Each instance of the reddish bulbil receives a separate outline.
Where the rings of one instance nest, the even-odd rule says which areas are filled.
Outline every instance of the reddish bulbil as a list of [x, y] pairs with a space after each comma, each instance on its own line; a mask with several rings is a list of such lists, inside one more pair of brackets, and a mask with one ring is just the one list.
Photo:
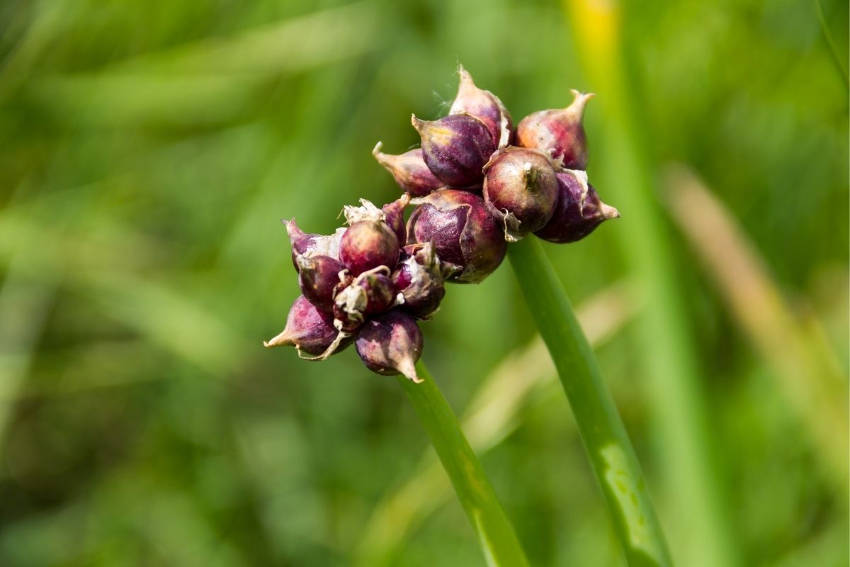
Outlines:
[[263, 343], [265, 347], [284, 346], [295, 346], [300, 355], [306, 353], [322, 359], [347, 346], [339, 344], [338, 348], [330, 349], [337, 339], [339, 333], [333, 325], [331, 317], [318, 309], [303, 296], [299, 296], [293, 304], [289, 312], [285, 328], [282, 332], [270, 340]]
[[480, 184], [483, 177], [482, 169], [498, 145], [484, 123], [469, 114], [455, 114], [433, 121], [424, 121], [412, 116], [412, 124], [420, 134], [424, 160], [428, 167], [437, 178], [446, 184], [455, 187], [465, 187]]
[[405, 193], [398, 199], [385, 205], [381, 209], [386, 223], [394, 232], [398, 239], [399, 246], [404, 246], [406, 239], [406, 231], [404, 215], [404, 211], [410, 202], [410, 196]]
[[445, 294], [444, 280], [455, 271], [442, 264], [436, 254], [432, 244], [428, 242], [409, 245], [403, 248], [398, 268], [392, 273], [392, 280], [396, 290], [401, 294], [403, 300], [402, 308], [418, 318], [426, 319], [436, 312]]
[[398, 185], [406, 192], [414, 196], [423, 196], [443, 186], [443, 182], [436, 178], [424, 161], [422, 148], [417, 148], [399, 155], [384, 154], [380, 150], [382, 145], [379, 141], [372, 152], [376, 160], [391, 173]]
[[317, 256], [311, 257], [299, 256], [296, 261], [299, 273], [299, 285], [304, 296], [319, 309], [328, 313], [332, 313], [333, 305], [334, 291], [341, 281], [350, 280], [351, 278], [343, 264], [337, 260], [328, 256]]
[[534, 233], [539, 237], [545, 240], [557, 243], [565, 243], [577, 241], [588, 235], [600, 224], [605, 220], [620, 217], [617, 209], [602, 202], [593, 187], [587, 183], [586, 174], [582, 171], [564, 171], [557, 174], [559, 186], [559, 193], [553, 216], [544, 228]]
[[506, 108], [499, 98], [491, 92], [477, 87], [469, 73], [460, 64], [458, 68], [459, 80], [458, 92], [449, 112], [450, 115], [463, 114], [469, 114], [484, 123], [499, 148], [504, 147], [511, 143], [513, 135], [513, 128], [511, 116]]
[[394, 267], [398, 259], [400, 247], [398, 239], [394, 231], [383, 221], [360, 221], [352, 224], [344, 233], [341, 240], [339, 258], [354, 276], [381, 266]]
[[468, 192], [444, 188], [416, 201], [417, 205], [408, 222], [408, 240], [415, 243], [432, 243], [441, 262], [452, 265], [458, 269], [448, 280], [464, 283], [478, 283], [497, 268], [503, 259], [506, 251], [503, 229], [490, 213], [481, 197]]
[[336, 327], [345, 332], [349, 333], [355, 330], [371, 315], [383, 312], [392, 307], [395, 300], [395, 290], [389, 275], [389, 269], [383, 266], [373, 270], [363, 273], [347, 285], [342, 284], [336, 289], [333, 310]]
[[485, 167], [485, 178], [483, 190], [485, 202], [492, 214], [503, 220], [506, 240], [515, 241], [529, 233], [542, 228], [549, 220], [553, 213], [558, 194], [558, 183], [550, 159], [543, 153], [532, 149], [509, 147], [496, 153]]
[[574, 100], [567, 108], [538, 111], [524, 118], [517, 127], [517, 144], [522, 147], [538, 149], [551, 157], [565, 168], [585, 170], [587, 165], [587, 148], [586, 137], [582, 122], [584, 109], [588, 100], [594, 96], [591, 92], [584, 94], [572, 89]]
[[361, 328], [355, 341], [355, 346], [359, 356], [366, 366], [374, 372], [383, 375], [401, 374], [416, 383], [423, 381], [417, 376], [415, 365], [421, 355], [423, 346], [423, 338], [414, 318], [405, 312], [395, 309], [367, 321]]

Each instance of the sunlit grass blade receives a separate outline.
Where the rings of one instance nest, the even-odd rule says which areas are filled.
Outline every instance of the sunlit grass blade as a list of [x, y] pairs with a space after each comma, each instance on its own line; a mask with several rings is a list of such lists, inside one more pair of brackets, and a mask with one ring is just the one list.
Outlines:
[[462, 431], [455, 415], [421, 360], [417, 365], [417, 372], [424, 382], [417, 384], [401, 376], [398, 381], [406, 393], [430, 439], [438, 456], [475, 531], [489, 566], [526, 566], [528, 563], [514, 530], [497, 499], [492, 487]]
[[779, 389], [809, 432], [823, 461], [822, 471], [832, 479], [839, 491], [846, 495], [848, 475], [848, 423], [846, 378], [841, 375], [835, 356], [819, 335], [808, 332], [808, 327], [796, 317], [771, 278], [758, 252], [730, 214], [693, 173], [682, 166], [668, 171], [668, 201], [674, 219], [708, 269], [709, 273], [729, 306], [731, 312], [778, 379]]
[[658, 493], [659, 506], [664, 510], [663, 521], [675, 562], [690, 567], [718, 567], [739, 564], [740, 556], [736, 539], [738, 533], [732, 520], [721, 474], [713, 451], [714, 441], [701, 376], [701, 367], [686, 306], [684, 287], [675, 259], [673, 241], [662, 215], [655, 190], [655, 169], [647, 150], [653, 129], [643, 121], [646, 115], [637, 105], [640, 99], [624, 54], [632, 47], [623, 44], [623, 20], [619, 1], [565, 0], [588, 89], [597, 94], [595, 112], [603, 116], [588, 174], [604, 196], [624, 214], [614, 232], [620, 239], [622, 254], [646, 296], [646, 307], [640, 320], [638, 339], [642, 366], [640, 374], [656, 435], [663, 492]]
[[[463, 430], [474, 451], [480, 455], [498, 445], [520, 425], [523, 412], [536, 392], [546, 387], [546, 394], [560, 394], [554, 389], [556, 371], [539, 334], [526, 345], [512, 352], [502, 360], [484, 380], [473, 396], [461, 420]], [[395, 489], [387, 493], [377, 505], [360, 539], [357, 552], [357, 564], [364, 566], [381, 565], [390, 560], [409, 534], [429, 516], [445, 504], [451, 496], [451, 486], [431, 450], [424, 454], [412, 476]], [[578, 307], [577, 315], [591, 345], [598, 346], [620, 331], [638, 310], [640, 302], [629, 285], [622, 281], [595, 294]]]
[[592, 467], [602, 490], [625, 555], [629, 565], [671, 565], [665, 541], [638, 462], [621, 419], [601, 374], [593, 352], [577, 320], [563, 288], [537, 239], [528, 237], [509, 247], [508, 255], [527, 304], [553, 360], [571, 407]]

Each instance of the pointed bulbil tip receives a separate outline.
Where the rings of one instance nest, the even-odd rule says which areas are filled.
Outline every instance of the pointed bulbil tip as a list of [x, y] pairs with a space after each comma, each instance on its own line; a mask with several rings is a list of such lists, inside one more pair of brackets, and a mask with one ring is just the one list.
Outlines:
[[288, 236], [292, 239], [299, 238], [305, 236], [305, 233], [298, 227], [294, 218], [290, 219], [281, 219], [287, 231]]
[[397, 370], [408, 379], [417, 384], [424, 382], [424, 380], [418, 376], [415, 366], [415, 361], [410, 357], [406, 357], [398, 362]]
[[581, 119], [588, 101], [595, 97], [595, 93], [583, 93], [575, 89], [571, 89], [574, 99], [570, 105], [564, 110], [573, 115], [579, 120]]
[[471, 75], [463, 66], [462, 64], [458, 64], [458, 72], [459, 80], [458, 95], [465, 90], [472, 89], [478, 90]]
[[617, 208], [606, 204], [604, 202], [600, 202], [600, 212], [601, 216], [605, 219], [610, 219], [619, 218], [621, 215]]
[[416, 130], [421, 133], [421, 131], [424, 126], [426, 122], [418, 118], [417, 118], [415, 114], [411, 114], [411, 123]]
[[295, 343], [286, 329], [268, 341], [263, 341], [263, 346], [267, 348], [273, 347], [284, 346], [295, 346]]
[[399, 156], [387, 154], [382, 152], [382, 143], [380, 140], [374, 147], [371, 153], [378, 163], [392, 172], [392, 169], [398, 161]]

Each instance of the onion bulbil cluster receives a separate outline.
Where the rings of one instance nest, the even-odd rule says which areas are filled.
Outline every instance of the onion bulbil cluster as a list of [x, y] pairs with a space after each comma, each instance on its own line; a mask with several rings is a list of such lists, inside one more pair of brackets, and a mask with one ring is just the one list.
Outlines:
[[[461, 66], [459, 90], [447, 116], [430, 122], [413, 116], [412, 123], [421, 138], [421, 147], [399, 155], [383, 154], [380, 141], [372, 152], [376, 160], [390, 172], [404, 193], [399, 199], [380, 208], [362, 198], [360, 206], [345, 206], [346, 225], [330, 235], [306, 234], [291, 220], [286, 225], [302, 294], [293, 303], [284, 330], [265, 346], [294, 346], [302, 358], [321, 361], [353, 344], [367, 368], [379, 374], [400, 374], [419, 382], [415, 367], [423, 349], [423, 337], [416, 320], [431, 318], [445, 295], [445, 283], [480, 283], [502, 263], [508, 243], [532, 234], [554, 243], [574, 242], [588, 235], [604, 220], [620, 216], [617, 210], [602, 202], [586, 177], [587, 151], [582, 115], [590, 95], [573, 91], [575, 99], [567, 108], [539, 111], [523, 119], [515, 129], [508, 111], [495, 94], [477, 87], [469, 73]], [[405, 209], [414, 207], [405, 223]]]

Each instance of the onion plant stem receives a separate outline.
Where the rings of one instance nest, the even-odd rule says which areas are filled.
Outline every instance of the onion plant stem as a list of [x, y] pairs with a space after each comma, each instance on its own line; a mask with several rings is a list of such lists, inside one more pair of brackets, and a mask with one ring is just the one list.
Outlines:
[[638, 462], [624, 426], [601, 374], [592, 350], [577, 321], [568, 298], [538, 240], [532, 236], [509, 246], [509, 258], [529, 308], [557, 369], [561, 383], [571, 406], [589, 459], [604, 496], [629, 565], [671, 566], [669, 553]]
[[513, 528], [500, 504], [492, 487], [484, 472], [478, 459], [469, 444], [454, 413], [422, 361], [417, 364], [417, 373], [424, 382], [416, 384], [403, 377], [397, 379], [405, 391], [430, 439], [479, 540], [488, 565], [505, 567], [528, 566], [528, 562]]

